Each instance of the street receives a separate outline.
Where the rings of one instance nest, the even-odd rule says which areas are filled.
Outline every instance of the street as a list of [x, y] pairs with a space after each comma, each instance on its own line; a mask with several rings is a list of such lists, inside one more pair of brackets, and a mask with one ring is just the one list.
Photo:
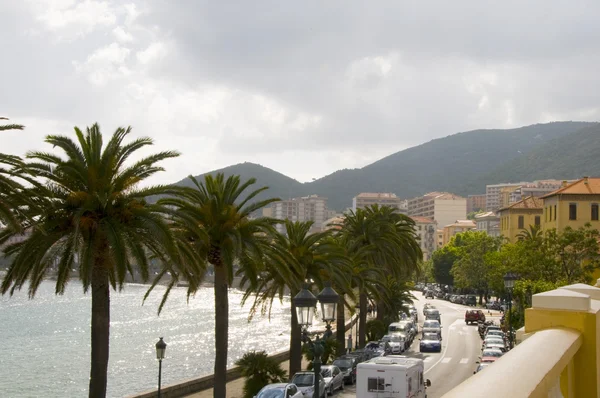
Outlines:
[[[415, 338], [410, 350], [403, 354], [410, 357], [420, 358], [424, 360], [425, 368], [425, 377], [431, 381], [432, 385], [427, 390], [428, 398], [438, 398], [472, 375], [477, 366], [477, 362], [481, 351], [481, 342], [476, 325], [465, 325], [464, 316], [466, 309], [472, 308], [443, 300], [433, 299], [426, 300], [421, 292], [412, 292], [417, 299], [414, 303], [418, 310], [419, 316], [419, 328], [422, 324], [424, 319], [422, 309], [425, 302], [429, 302], [438, 308], [441, 314], [442, 322], [442, 351], [438, 353], [419, 353], [419, 339]], [[344, 392], [339, 392], [333, 395], [342, 398], [356, 397], [355, 386], [347, 385]], [[486, 315], [490, 319], [487, 310]], [[497, 321], [496, 316], [492, 318]]]

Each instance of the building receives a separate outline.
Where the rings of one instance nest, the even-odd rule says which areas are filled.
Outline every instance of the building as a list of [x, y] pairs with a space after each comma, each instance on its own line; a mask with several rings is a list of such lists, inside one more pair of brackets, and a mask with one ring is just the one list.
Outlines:
[[415, 223], [415, 231], [419, 239], [421, 249], [423, 253], [423, 260], [426, 261], [430, 259], [432, 254], [437, 248], [436, 234], [437, 228], [437, 224], [434, 220], [430, 218], [422, 217], [414, 216], [416, 217], [411, 217]]
[[388, 206], [395, 207], [401, 212], [402, 212], [404, 201], [392, 193], [361, 193], [353, 198], [352, 208], [353, 212], [360, 208], [364, 208], [372, 205], [377, 204], [381, 206], [387, 205]]
[[490, 236], [496, 237], [500, 235], [500, 218], [493, 212], [488, 212], [475, 215], [476, 230], [486, 232]]
[[322, 230], [324, 231], [333, 229], [335, 230], [339, 230], [341, 229], [341, 225], [344, 221], [345, 220], [345, 216], [341, 215], [335, 215], [337, 216], [325, 220], [322, 226]]
[[467, 200], [467, 214], [484, 210], [486, 209], [486, 196], [485, 194], [482, 194], [478, 195], [468, 195]]
[[486, 211], [495, 211], [500, 208], [505, 206], [501, 206], [502, 198], [502, 194], [514, 190], [527, 183], [521, 182], [523, 183], [504, 183], [500, 184], [486, 185], [486, 205], [485, 207]]
[[506, 238], [509, 242], [513, 243], [518, 240], [518, 235], [523, 231], [529, 229], [530, 226], [541, 226], [541, 220], [543, 212], [543, 199], [532, 196], [498, 210], [497, 214], [500, 219], [500, 234]]
[[495, 211], [500, 208], [506, 207], [523, 199], [530, 196], [541, 197], [558, 189], [563, 185], [561, 180], [548, 179], [550, 180], [538, 180], [531, 182], [508, 183], [504, 184], [486, 185], [486, 211]]
[[466, 219], [467, 199], [451, 193], [443, 192], [432, 192], [422, 196], [408, 200], [408, 215], [411, 217], [424, 217], [431, 218], [436, 221], [438, 226], [444, 226], [453, 223], [459, 219]]
[[436, 237], [437, 249], [439, 249], [443, 247], [444, 243], [444, 238], [443, 240], [444, 234], [444, 233], [443, 229], [438, 229], [436, 232]]
[[564, 186], [557, 190], [542, 197], [543, 201], [543, 230], [554, 229], [561, 231], [568, 225], [574, 229], [582, 227], [587, 223], [591, 224], [593, 228], [600, 228], [599, 214], [600, 198], [600, 178], [595, 178], [585, 177], [570, 184], [565, 180]]
[[445, 245], [449, 243], [451, 238], [457, 234], [460, 233], [475, 229], [476, 225], [474, 221], [470, 220], [456, 220], [454, 223], [444, 226], [443, 231], [443, 240], [442, 244]]
[[[327, 207], [326, 209], [327, 198], [316, 196], [318, 195], [310, 195], [310, 196], [294, 198], [273, 203], [272, 206], [272, 217], [283, 220], [287, 219], [291, 221], [313, 221], [314, 223], [310, 231], [311, 233], [321, 231], [327, 215]], [[275, 228], [281, 233], [285, 233], [285, 225], [279, 224]]]

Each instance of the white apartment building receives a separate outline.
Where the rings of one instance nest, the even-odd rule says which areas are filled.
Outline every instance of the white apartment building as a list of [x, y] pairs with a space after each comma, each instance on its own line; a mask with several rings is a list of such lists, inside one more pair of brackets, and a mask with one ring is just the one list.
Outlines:
[[364, 208], [371, 205], [377, 204], [381, 206], [388, 205], [386, 206], [396, 207], [400, 213], [406, 214], [405, 209], [406, 209], [405, 204], [406, 201], [399, 198], [393, 193], [361, 193], [353, 198], [352, 206], [352, 210], [355, 211], [360, 208]]
[[[327, 207], [326, 209], [327, 198], [321, 197], [317, 195], [310, 195], [310, 196], [294, 198], [273, 203], [272, 206], [272, 217], [283, 220], [286, 219], [293, 221], [313, 221], [314, 223], [311, 229], [311, 233], [321, 231], [324, 223], [327, 218]], [[285, 226], [280, 224], [275, 228], [281, 233], [285, 233]]]
[[425, 217], [413, 216], [415, 217], [411, 217], [415, 222], [415, 231], [419, 239], [420, 245], [423, 255], [423, 260], [426, 261], [430, 259], [432, 254], [437, 248], [437, 238], [436, 234], [437, 230], [437, 223], [433, 219]]
[[440, 229], [447, 225], [451, 224], [460, 219], [466, 219], [467, 199], [451, 193], [443, 192], [432, 192], [422, 196], [408, 200], [408, 215], [411, 217], [417, 216], [430, 218], [434, 220]]
[[[538, 180], [531, 182], [507, 183], [490, 185], [486, 185], [486, 211], [495, 211], [500, 208], [508, 206], [511, 204], [516, 203], [529, 196], [540, 197], [561, 188], [563, 181], [551, 179], [549, 180]], [[571, 180], [567, 182], [572, 182], [576, 180]]]

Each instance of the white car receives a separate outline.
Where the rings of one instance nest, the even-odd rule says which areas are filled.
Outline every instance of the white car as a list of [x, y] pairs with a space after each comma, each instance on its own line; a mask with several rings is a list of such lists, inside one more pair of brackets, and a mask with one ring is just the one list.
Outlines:
[[303, 394], [295, 384], [285, 383], [276, 383], [274, 384], [269, 384], [262, 388], [259, 392], [254, 398], [303, 398]]
[[[297, 372], [291, 380], [291, 383], [295, 384], [302, 393], [304, 398], [313, 398], [314, 394], [314, 372]], [[323, 377], [319, 374], [319, 393], [318, 397], [324, 398], [326, 394], [325, 383]]]
[[329, 395], [333, 395], [334, 391], [338, 389], [343, 390], [344, 388], [344, 375], [338, 367], [334, 365], [324, 365], [321, 369], [321, 374], [326, 384], [326, 390]]
[[388, 342], [389, 346], [390, 344], [392, 354], [402, 354], [405, 350], [406, 344], [406, 340], [399, 334], [393, 334], [389, 335], [384, 335], [381, 341]]

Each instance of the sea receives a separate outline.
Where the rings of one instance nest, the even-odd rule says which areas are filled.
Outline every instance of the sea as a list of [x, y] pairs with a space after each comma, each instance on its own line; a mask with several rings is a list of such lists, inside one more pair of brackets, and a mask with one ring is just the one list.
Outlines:
[[[87, 397], [90, 366], [90, 331], [91, 297], [83, 292], [82, 283], [71, 281], [63, 295], [55, 295], [55, 282], [43, 281], [33, 299], [28, 298], [26, 287], [12, 296], [0, 296], [0, 397]], [[186, 287], [174, 288], [160, 316], [156, 313], [165, 288], [158, 285], [144, 303], [142, 299], [149, 286], [138, 284], [127, 284], [121, 292], [111, 292], [110, 352], [107, 393], [108, 397], [121, 397], [157, 388], [158, 373], [155, 345], [161, 336], [167, 344], [166, 356], [162, 363], [162, 386], [213, 373], [214, 359], [214, 295], [212, 287], [201, 288], [194, 296], [187, 298]], [[272, 353], [289, 349], [290, 302], [288, 297], [281, 303], [275, 300], [270, 316], [257, 314], [249, 321], [250, 302], [241, 307], [242, 291], [230, 289], [230, 296], [228, 367], [249, 350], [263, 350]]]

